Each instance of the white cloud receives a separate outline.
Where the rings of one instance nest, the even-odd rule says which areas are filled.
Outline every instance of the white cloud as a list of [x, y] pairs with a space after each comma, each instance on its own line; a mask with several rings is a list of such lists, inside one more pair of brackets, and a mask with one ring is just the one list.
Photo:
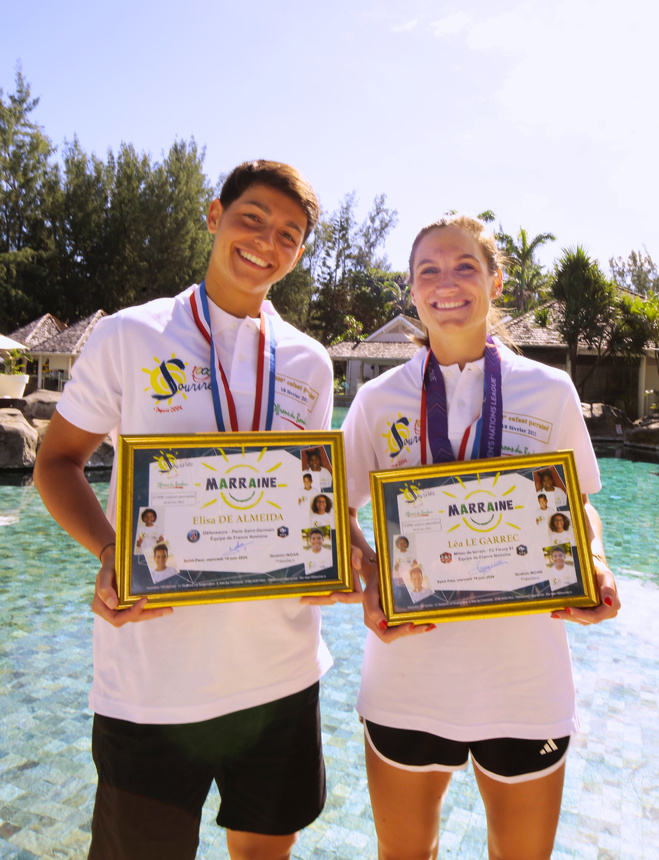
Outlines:
[[456, 12], [430, 23], [430, 27], [434, 35], [439, 38], [443, 37], [456, 35], [465, 29], [471, 20], [471, 16], [465, 12]]
[[413, 19], [409, 21], [400, 25], [392, 26], [392, 32], [408, 32], [415, 28], [418, 23], [418, 19]]
[[458, 36], [473, 53], [482, 55], [487, 64], [487, 85], [493, 99], [498, 103], [510, 125], [508, 131], [522, 136], [539, 132], [552, 139], [583, 135], [590, 140], [611, 144], [621, 143], [636, 134], [658, 136], [659, 116], [650, 109], [656, 100], [656, 82], [659, 78], [659, 61], [656, 49], [656, 33], [659, 22], [659, 4], [650, 6], [642, 0], [627, 0], [623, 11], [615, 0], [602, 0], [596, 6], [589, 0], [541, 0], [517, 3], [490, 17], [482, 13], [477, 18], [464, 12], [451, 13], [429, 25], [435, 36]]

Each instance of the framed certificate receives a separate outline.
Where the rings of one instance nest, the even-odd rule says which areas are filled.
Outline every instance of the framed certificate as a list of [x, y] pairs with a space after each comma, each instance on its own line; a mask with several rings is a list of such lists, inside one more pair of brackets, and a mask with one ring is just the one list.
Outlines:
[[145, 595], [152, 607], [265, 598], [321, 595], [352, 589], [343, 443], [340, 431], [291, 433], [239, 433], [120, 437], [118, 451], [117, 582], [120, 607], [127, 607]]
[[383, 610], [390, 624], [423, 623], [547, 611], [572, 606], [589, 607], [599, 603], [582, 498], [572, 450], [537, 456], [508, 457], [372, 472], [371, 488]]

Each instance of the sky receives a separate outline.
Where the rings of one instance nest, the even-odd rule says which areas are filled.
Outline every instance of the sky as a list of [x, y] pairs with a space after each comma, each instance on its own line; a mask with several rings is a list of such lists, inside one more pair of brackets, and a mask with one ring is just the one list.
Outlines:
[[398, 222], [384, 248], [393, 269], [404, 269], [415, 233], [450, 209], [475, 214], [490, 208], [507, 234], [552, 232], [557, 238], [538, 257], [549, 267], [565, 248], [581, 244], [608, 272], [608, 260], [645, 247], [659, 264], [659, 174], [657, 170], [659, 55], [657, 40], [659, 5], [648, 0], [550, 0], [489, 2], [425, 0], [332, 0], [328, 3], [227, 2], [118, 0], [108, 5], [71, 0], [0, 1], [0, 88], [13, 93], [17, 62], [40, 103], [32, 115], [61, 153], [65, 141], [77, 136], [84, 151], [103, 157], [125, 141], [159, 161], [177, 138], [206, 146], [205, 170], [213, 182], [245, 159], [268, 158], [292, 163], [311, 181], [327, 214], [333, 211], [348, 192], [357, 191], [360, 219], [365, 217], [376, 195], [386, 193], [388, 206], [398, 211]]

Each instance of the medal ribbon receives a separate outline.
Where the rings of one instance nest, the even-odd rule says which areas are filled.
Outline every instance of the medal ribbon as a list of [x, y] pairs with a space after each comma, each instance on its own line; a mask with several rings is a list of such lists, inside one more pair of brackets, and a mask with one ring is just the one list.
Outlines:
[[[226, 376], [214, 344], [211, 326], [207, 295], [204, 281], [191, 295], [190, 301], [193, 317], [198, 328], [210, 346], [211, 362], [211, 390], [217, 427], [219, 432], [231, 431], [235, 432], [239, 430], [235, 405]], [[271, 430], [274, 413], [275, 369], [275, 340], [272, 320], [260, 311], [260, 327], [256, 387], [253, 417], [251, 431]], [[224, 416], [228, 416], [230, 427], [226, 427]]]
[[[483, 399], [481, 413], [477, 421], [465, 430], [458, 454], [458, 460], [465, 460], [469, 438], [473, 439], [469, 459], [481, 459], [500, 456], [503, 418], [501, 384], [501, 359], [493, 339], [488, 335], [484, 354], [485, 364]], [[427, 433], [434, 463], [450, 462], [455, 460], [448, 434], [448, 417], [445, 385], [439, 364], [430, 348], [424, 364], [421, 406], [421, 425], [420, 440], [422, 465], [426, 465]]]

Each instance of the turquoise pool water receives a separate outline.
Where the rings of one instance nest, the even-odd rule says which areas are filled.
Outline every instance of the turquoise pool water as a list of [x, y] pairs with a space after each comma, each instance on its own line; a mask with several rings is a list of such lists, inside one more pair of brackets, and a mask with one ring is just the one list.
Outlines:
[[[609, 563], [613, 571], [624, 575], [652, 579], [659, 584], [659, 464], [645, 461], [636, 461], [610, 456], [599, 456], [602, 485], [602, 490], [591, 498], [601, 517], [604, 529], [604, 541]], [[370, 505], [360, 511], [359, 519], [365, 534], [372, 536], [372, 516]], [[332, 428], [339, 429], [347, 411], [346, 407], [335, 407]]]
[[[85, 707], [91, 675], [91, 613], [89, 609], [97, 563], [54, 524], [29, 479], [14, 479], [14, 486], [0, 484], [0, 592], [3, 608], [0, 635], [0, 857], [10, 860], [85, 860], [95, 786], [95, 773], [89, 750], [91, 714]], [[591, 628], [568, 625], [582, 725], [569, 758], [561, 819], [553, 859], [655, 860], [659, 855], [659, 779], [659, 731], [657, 720], [659, 677], [656, 608], [659, 604], [659, 465], [602, 457], [603, 490], [594, 500], [604, 520], [608, 558], [619, 579], [624, 611], [612, 622]], [[350, 860], [377, 856], [365, 778], [361, 727], [354, 711], [365, 631], [359, 605], [323, 609], [323, 633], [336, 662], [321, 686], [324, 749], [328, 768], [328, 801], [323, 815], [304, 832], [293, 853], [294, 860]], [[456, 774], [442, 812], [442, 857], [481, 860], [486, 854], [485, 816], [471, 772]], [[204, 809], [198, 860], [228, 860], [223, 832], [214, 825], [218, 799], [214, 789]], [[108, 480], [93, 483], [102, 504], [107, 500]], [[370, 507], [361, 511], [364, 529], [372, 540]]]
[[[612, 457], [599, 457], [603, 489], [592, 499], [603, 521], [606, 551], [612, 570], [623, 575], [652, 579], [659, 584], [659, 464], [642, 461], [635, 461]], [[18, 571], [37, 565], [46, 569], [71, 570], [75, 564], [88, 564], [89, 554], [62, 532], [49, 516], [35, 489], [28, 483], [24, 487], [0, 484], [0, 545], [4, 559], [2, 569]], [[370, 505], [360, 511], [360, 522], [367, 536], [372, 540], [372, 518]], [[97, 494], [105, 505], [109, 483], [101, 480], [93, 483]], [[333, 426], [339, 427], [346, 410], [336, 408]], [[65, 559], [69, 562], [65, 566], [60, 563]], [[0, 581], [0, 591], [5, 587]]]

